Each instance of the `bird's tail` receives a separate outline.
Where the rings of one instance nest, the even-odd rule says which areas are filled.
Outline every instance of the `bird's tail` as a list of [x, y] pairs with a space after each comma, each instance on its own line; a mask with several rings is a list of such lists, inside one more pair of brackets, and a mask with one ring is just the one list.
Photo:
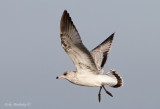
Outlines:
[[112, 78], [117, 80], [117, 83], [113, 85], [113, 84], [108, 85], [114, 88], [118, 88], [122, 86], [123, 84], [123, 80], [121, 76], [114, 70], [111, 70], [105, 74]]

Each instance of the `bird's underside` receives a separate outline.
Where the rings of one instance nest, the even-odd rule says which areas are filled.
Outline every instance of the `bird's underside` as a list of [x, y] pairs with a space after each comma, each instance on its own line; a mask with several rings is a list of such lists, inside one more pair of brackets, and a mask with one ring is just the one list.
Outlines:
[[[110, 51], [114, 35], [114, 33], [111, 35], [104, 41], [99, 45], [96, 47], [91, 51], [90, 51], [85, 47], [75, 26], [73, 23], [71, 18], [68, 12], [65, 10], [61, 18], [60, 26], [60, 30], [61, 42], [62, 46], [66, 52], [70, 57], [75, 65], [77, 72], [75, 72], [80, 75], [84, 75], [80, 73], [77, 73], [78, 72], [86, 71], [86, 73], [89, 72], [87, 75], [102, 75], [103, 71], [103, 68], [107, 60], [109, 50]], [[122, 79], [118, 74], [116, 71], [110, 71], [110, 72], [104, 75], [105, 76], [107, 76], [113, 79], [113, 83], [111, 80], [110, 83], [108, 85], [116, 88], [122, 86]], [[98, 97], [99, 103], [101, 100], [101, 92], [102, 88], [104, 89], [106, 93], [113, 97], [112, 95], [109, 91], [108, 92], [104, 86], [106, 84], [102, 84], [100, 87], [99, 94], [98, 92]], [[66, 72], [61, 77], [66, 79], [74, 83], [74, 77], [71, 78], [72, 73]], [[60, 76], [56, 78], [60, 78]], [[67, 73], [69, 74], [66, 74]], [[83, 79], [82, 80], [83, 82]]]

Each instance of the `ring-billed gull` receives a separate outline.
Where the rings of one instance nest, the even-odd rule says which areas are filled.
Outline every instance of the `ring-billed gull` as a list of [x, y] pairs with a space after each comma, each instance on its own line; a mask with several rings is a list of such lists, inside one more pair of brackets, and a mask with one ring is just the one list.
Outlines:
[[74, 84], [84, 86], [96, 87], [100, 87], [100, 89], [98, 95], [99, 103], [101, 100], [101, 89], [103, 88], [106, 92], [108, 94], [111, 96], [113, 95], [108, 91], [106, 90], [105, 85], [109, 85], [111, 87], [116, 88], [121, 87], [123, 83], [122, 80], [121, 76], [114, 70], [111, 70], [105, 74], [103, 74], [103, 68], [106, 62], [108, 55], [108, 53], [111, 48], [112, 42], [114, 35], [114, 33], [111, 35], [104, 41], [90, 52], [89, 51], [83, 44], [79, 34], [74, 24], [73, 23], [71, 18], [68, 12], [65, 10], [61, 18], [60, 25], [60, 32], [61, 42], [62, 46], [68, 55], [69, 55], [73, 62], [76, 68], [76, 71], [67, 71], [63, 74], [59, 76], [56, 77], [56, 79], [63, 78], [67, 79], [69, 81]]

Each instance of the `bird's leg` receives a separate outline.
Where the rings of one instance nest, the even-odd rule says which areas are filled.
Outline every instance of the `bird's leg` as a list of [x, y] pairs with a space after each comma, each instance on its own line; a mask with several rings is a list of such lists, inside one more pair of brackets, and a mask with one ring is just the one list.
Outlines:
[[113, 96], [110, 92], [105, 89], [104, 85], [102, 85], [103, 89], [107, 92], [105, 93], [109, 94], [112, 98]]
[[101, 92], [102, 86], [100, 86], [99, 95], [98, 93], [99, 103], [101, 100]]

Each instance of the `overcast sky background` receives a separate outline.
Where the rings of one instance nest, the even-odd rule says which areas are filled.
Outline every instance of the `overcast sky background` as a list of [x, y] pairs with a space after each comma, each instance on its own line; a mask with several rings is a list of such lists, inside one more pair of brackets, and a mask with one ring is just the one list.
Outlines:
[[[80, 1], [72, 0], [1, 0], [0, 3], [0, 108], [4, 109], [8, 108], [13, 109], [21, 109], [25, 107], [19, 107], [11, 106], [13, 107], [4, 106], [8, 103], [30, 103], [27, 108], [34, 109], [95, 109], [99, 108], [104, 109], [117, 109], [115, 108], [124, 109], [149, 109], [153, 108], [156, 109], [159, 107], [160, 99], [160, 88], [159, 84], [160, 70], [160, 2], [159, 0], [89, 0], [78, 0]], [[61, 46], [59, 25], [61, 16], [65, 8], [69, 12], [72, 19], [80, 34], [84, 44], [90, 50], [99, 44], [115, 31], [115, 35], [112, 48], [109, 54], [109, 57], [104, 69], [106, 73], [111, 69], [116, 69], [123, 78], [124, 80], [124, 86], [118, 89], [106, 87], [113, 95], [113, 98], [109, 96], [102, 89], [102, 99], [100, 104], [98, 101], [98, 95], [99, 87], [85, 87], [74, 85], [63, 79], [59, 80], [56, 80], [56, 76], [61, 74], [66, 71], [71, 70], [76, 70], [71, 60]]]

